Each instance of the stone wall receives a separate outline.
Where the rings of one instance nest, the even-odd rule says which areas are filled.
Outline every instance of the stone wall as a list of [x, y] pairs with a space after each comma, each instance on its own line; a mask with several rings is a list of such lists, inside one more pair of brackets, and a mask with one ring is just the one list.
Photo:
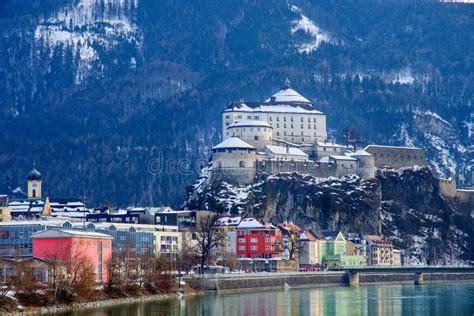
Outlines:
[[336, 164], [331, 164], [319, 163], [311, 161], [307, 162], [276, 161], [267, 161], [257, 161], [257, 172], [265, 172], [271, 174], [276, 174], [282, 172], [296, 172], [302, 174], [308, 174], [312, 175], [316, 177], [325, 177], [336, 176]]
[[411, 167], [415, 165], [424, 166], [426, 165], [426, 162], [424, 149], [420, 148], [416, 148], [388, 146], [370, 145], [363, 149], [374, 156], [375, 166], [381, 168], [385, 167], [389, 167], [398, 169], [404, 167]]
[[[244, 274], [222, 275], [214, 276], [210, 275], [206, 276], [189, 276], [186, 281], [199, 286], [202, 290], [215, 292], [228, 291], [241, 291], [274, 288], [284, 288], [286, 284], [292, 287], [313, 287], [324, 286], [345, 285], [349, 285], [349, 278], [347, 272], [343, 271], [335, 271], [331, 272], [304, 272], [288, 273]], [[412, 272], [359, 272], [359, 284], [414, 284], [415, 274]], [[474, 273], [458, 273], [441, 272], [437, 273], [423, 273], [424, 283], [463, 281], [473, 282], [474, 278]]]
[[454, 198], [456, 195], [456, 184], [453, 178], [448, 178], [450, 179], [438, 179], [439, 188], [441, 195], [442, 195], [449, 198]]

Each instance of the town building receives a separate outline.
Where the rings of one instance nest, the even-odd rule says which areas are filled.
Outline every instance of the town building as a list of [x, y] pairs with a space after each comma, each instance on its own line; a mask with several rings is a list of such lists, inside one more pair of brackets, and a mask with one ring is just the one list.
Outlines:
[[216, 258], [223, 258], [227, 254], [234, 256], [237, 256], [237, 228], [241, 221], [242, 221], [243, 217], [239, 216], [223, 216], [216, 220], [214, 229], [219, 233], [224, 235], [223, 244], [216, 249], [215, 254]]
[[[394, 265], [393, 254], [393, 245], [390, 241], [382, 239], [382, 237], [377, 235], [366, 235], [367, 247], [367, 265], [372, 266], [390, 266]], [[396, 265], [400, 265], [400, 259], [397, 258], [396, 263], [399, 263]]]
[[97, 282], [102, 282], [108, 279], [109, 271], [108, 263], [112, 255], [112, 236], [94, 232], [88, 232], [76, 230], [53, 229], [37, 232], [33, 234], [33, 257], [47, 260], [61, 260], [66, 264], [66, 268], [70, 270], [73, 265], [79, 263], [80, 260], [87, 260], [93, 265]]
[[177, 226], [179, 231], [185, 231], [196, 230], [202, 220], [209, 218], [213, 214], [209, 211], [205, 210], [172, 210], [170, 207], [165, 209], [161, 210], [154, 213], [155, 219], [155, 224], [165, 226]]
[[305, 229], [302, 229], [299, 236], [298, 241], [298, 256], [299, 266], [300, 270], [307, 271], [313, 271], [317, 270], [321, 266], [322, 260], [320, 256], [319, 249], [319, 242], [318, 238], [309, 231]]
[[6, 195], [0, 195], [0, 222], [4, 222], [9, 221], [12, 219], [11, 214], [11, 209], [8, 205], [8, 196]]
[[282, 238], [280, 230], [270, 224], [263, 224], [254, 218], [248, 217], [250, 218], [244, 218], [239, 224], [236, 229], [237, 247], [237, 257], [242, 258], [269, 258], [280, 257], [282, 254]]

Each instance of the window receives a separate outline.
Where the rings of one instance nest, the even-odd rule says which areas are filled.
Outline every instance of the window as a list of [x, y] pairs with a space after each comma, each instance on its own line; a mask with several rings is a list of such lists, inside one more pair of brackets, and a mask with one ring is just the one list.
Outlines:
[[286, 128], [287, 127], [285, 122], [284, 124], [284, 128]]
[[283, 118], [284, 122], [286, 122], [286, 116]]
[[301, 122], [304, 122], [303, 117], [301, 117]]
[[240, 161], [239, 163], [239, 167], [242, 168], [246, 167], [245, 166], [245, 162], [244, 161]]
[[251, 120], [252, 118], [252, 116], [247, 116], [247, 119]]
[[315, 123], [313, 126], [314, 130], [315, 129], [317, 128]]
[[291, 128], [294, 128], [293, 124], [291, 124]]
[[226, 119], [230, 119], [230, 115], [226, 115], [225, 118]]
[[239, 246], [239, 250], [246, 250], [246, 247], [244, 246]]
[[279, 128], [280, 127], [278, 122], [277, 124], [277, 128]]
[[257, 238], [251, 238], [251, 242], [254, 243], [256, 243], [258, 241]]
[[254, 116], [254, 120], [259, 120], [259, 116]]
[[242, 115], [238, 115], [237, 117], [238, 119], [242, 119]]
[[308, 125], [308, 129], [311, 129], [311, 125], [309, 123]]
[[290, 121], [293, 122], [293, 117], [292, 118], [291, 116]]
[[266, 237], [265, 240], [265, 242], [270, 242], [270, 238]]
[[244, 243], [245, 242], [245, 238], [239, 238], [239, 242]]
[[269, 119], [270, 123], [272, 121], [272, 117], [270, 115]]
[[251, 250], [255, 250], [254, 251], [258, 249], [258, 247], [256, 246], [251, 246]]
[[301, 129], [304, 129], [304, 125], [302, 123], [301, 125]]
[[311, 122], [311, 118], [309, 116], [308, 118], [308, 122]]
[[259, 138], [256, 134], [254, 137], [254, 140], [259, 140]]
[[271, 250], [271, 246], [265, 246], [265, 250]]

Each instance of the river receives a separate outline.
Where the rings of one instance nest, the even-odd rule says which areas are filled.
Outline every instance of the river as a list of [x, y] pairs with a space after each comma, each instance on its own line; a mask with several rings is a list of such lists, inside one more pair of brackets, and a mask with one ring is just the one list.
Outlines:
[[56, 316], [101, 316], [170, 315], [189, 315], [193, 316], [210, 315], [240, 316], [255, 315], [422, 315], [474, 315], [474, 284], [460, 283], [462, 284], [426, 284], [421, 286], [407, 285], [363, 285], [352, 287], [301, 288], [296, 289], [247, 292], [215, 295], [211, 294], [116, 306], [84, 311], [50, 314]]

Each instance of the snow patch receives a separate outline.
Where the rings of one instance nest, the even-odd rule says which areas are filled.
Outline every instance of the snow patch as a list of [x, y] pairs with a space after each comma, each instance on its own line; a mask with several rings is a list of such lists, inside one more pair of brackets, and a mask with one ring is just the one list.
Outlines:
[[296, 46], [299, 53], [310, 53], [318, 49], [323, 42], [334, 44], [336, 43], [329, 33], [323, 30], [316, 25], [316, 23], [303, 14], [301, 9], [294, 5], [289, 5], [290, 10], [295, 13], [300, 15], [300, 19], [291, 21], [292, 25], [290, 30], [292, 34], [294, 34], [299, 31], [301, 31], [308, 35], [312, 39], [308, 42], [299, 44]]

